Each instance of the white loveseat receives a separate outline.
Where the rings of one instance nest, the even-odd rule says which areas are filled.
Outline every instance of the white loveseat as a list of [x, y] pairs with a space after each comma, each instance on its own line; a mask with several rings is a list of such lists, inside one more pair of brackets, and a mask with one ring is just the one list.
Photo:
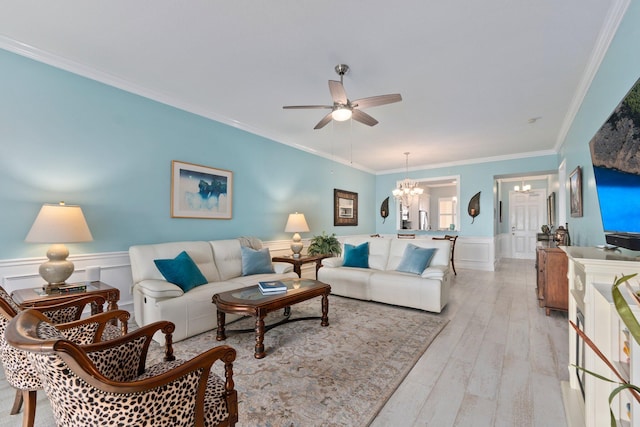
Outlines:
[[[194, 335], [213, 329], [217, 326], [217, 315], [215, 306], [212, 302], [212, 296], [216, 293], [255, 285], [260, 281], [299, 277], [293, 271], [292, 265], [287, 263], [273, 263], [274, 273], [242, 276], [242, 259], [240, 239], [211, 241], [187, 241], [131, 246], [129, 251], [133, 281], [134, 318], [137, 324], [141, 326], [161, 320], [167, 320], [173, 322], [176, 328], [173, 337], [173, 341], [179, 341]], [[185, 292], [178, 286], [167, 281], [155, 265], [154, 260], [161, 259], [173, 259], [183, 251], [188, 253], [208, 282]], [[158, 334], [157, 338], [163, 343], [164, 339]]]
[[[357, 246], [369, 241], [368, 268], [348, 267], [343, 266], [344, 257], [327, 258], [322, 261], [323, 267], [318, 270], [318, 280], [330, 284], [333, 294], [415, 308], [440, 313], [448, 302], [451, 276], [450, 269], [450, 244], [449, 240], [415, 239], [398, 239], [371, 237], [349, 237], [342, 240], [343, 256], [345, 243]], [[421, 274], [415, 274], [396, 271], [402, 259], [408, 243], [423, 248], [435, 248], [436, 250], [430, 263]]]

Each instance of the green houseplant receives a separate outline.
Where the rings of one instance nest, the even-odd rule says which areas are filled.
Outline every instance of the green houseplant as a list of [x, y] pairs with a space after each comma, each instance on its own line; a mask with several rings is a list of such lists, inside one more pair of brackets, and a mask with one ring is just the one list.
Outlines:
[[307, 253], [310, 255], [331, 255], [340, 256], [342, 252], [340, 243], [336, 237], [335, 233], [328, 235], [323, 231], [321, 235], [317, 235], [313, 237], [310, 241], [311, 242], [308, 248]]
[[[614, 283], [611, 290], [614, 303], [617, 311], [621, 319], [629, 331], [635, 341], [640, 345], [640, 324], [619, 289], [620, 285], [624, 284], [635, 303], [640, 305], [640, 297], [631, 287], [627, 281], [637, 275], [635, 274], [614, 278]], [[571, 365], [578, 369], [583, 370], [589, 374], [601, 380], [608, 382], [618, 384], [610, 394], [609, 401], [610, 406], [615, 396], [624, 390], [628, 390], [636, 401], [640, 402], [640, 387], [630, 383], [628, 379], [623, 376], [590, 339], [580, 329], [571, 319], [569, 322], [572, 327], [601, 360], [607, 365], [618, 379], [618, 381], [613, 381], [608, 378], [588, 370], [576, 365]], [[613, 412], [610, 407], [610, 417], [611, 427], [617, 427], [617, 422]]]

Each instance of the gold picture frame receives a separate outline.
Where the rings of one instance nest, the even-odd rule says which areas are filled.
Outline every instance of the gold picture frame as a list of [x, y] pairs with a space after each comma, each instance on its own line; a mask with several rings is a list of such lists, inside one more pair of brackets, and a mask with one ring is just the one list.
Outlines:
[[334, 226], [358, 226], [358, 193], [338, 189], [334, 189]]
[[231, 171], [173, 160], [172, 165], [171, 196], [171, 217], [178, 218], [223, 219], [232, 219], [233, 175]]
[[569, 177], [569, 191], [570, 195], [569, 199], [570, 205], [570, 213], [571, 217], [583, 217], [582, 183], [582, 178], [581, 167], [579, 166], [574, 169], [574, 170]]

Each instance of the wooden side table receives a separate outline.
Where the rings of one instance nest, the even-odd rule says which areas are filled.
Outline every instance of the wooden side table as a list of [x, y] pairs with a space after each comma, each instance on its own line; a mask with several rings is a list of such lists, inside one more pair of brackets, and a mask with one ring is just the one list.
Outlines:
[[[26, 308], [65, 302], [81, 296], [92, 295], [99, 295], [105, 298], [108, 304], [107, 311], [117, 310], [120, 293], [119, 289], [99, 281], [88, 283], [85, 291], [73, 291], [47, 294], [40, 288], [29, 288], [17, 290], [11, 293], [11, 297], [22, 310]], [[102, 307], [97, 307], [92, 304], [91, 310], [91, 314], [96, 314], [102, 311]]]
[[274, 257], [272, 259], [273, 262], [284, 262], [288, 263], [293, 264], [294, 268], [294, 272], [301, 278], [301, 265], [308, 263], [316, 263], [316, 280], [318, 271], [322, 266], [321, 260], [333, 256], [331, 255], [324, 255], [305, 255], [298, 258], [293, 258], [292, 256]]

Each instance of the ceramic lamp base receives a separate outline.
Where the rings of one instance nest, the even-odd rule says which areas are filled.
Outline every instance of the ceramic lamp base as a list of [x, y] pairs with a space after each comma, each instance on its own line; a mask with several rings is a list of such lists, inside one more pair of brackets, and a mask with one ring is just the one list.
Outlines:
[[301, 240], [301, 235], [300, 237], [299, 233], [295, 233], [292, 240], [290, 247], [293, 253], [293, 258], [299, 258], [301, 252], [303, 248], [303, 244]]
[[72, 262], [67, 260], [69, 253], [65, 245], [61, 244], [55, 244], [51, 246], [47, 252], [48, 261], [40, 265], [39, 270], [40, 275], [48, 284], [46, 288], [48, 290], [54, 290], [60, 285], [64, 284], [74, 271], [74, 266]]

